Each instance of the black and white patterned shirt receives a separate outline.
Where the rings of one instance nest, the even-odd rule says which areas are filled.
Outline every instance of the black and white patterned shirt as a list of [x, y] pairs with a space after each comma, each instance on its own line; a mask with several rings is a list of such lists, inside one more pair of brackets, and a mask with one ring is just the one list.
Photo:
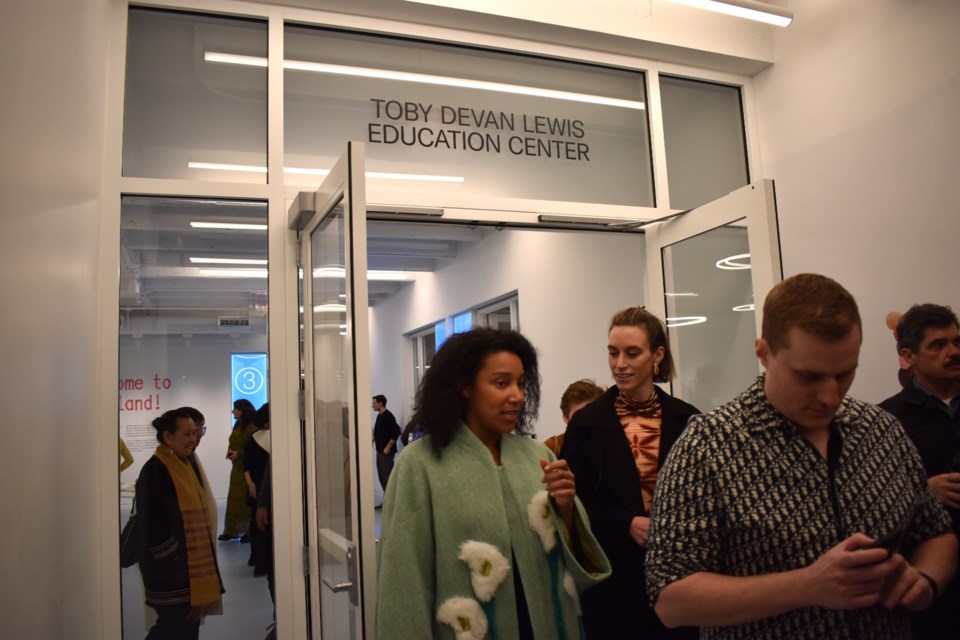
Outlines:
[[[831, 478], [827, 462], [767, 400], [761, 375], [753, 386], [733, 400], [705, 415], [694, 416], [669, 456], [657, 482], [646, 564], [646, 587], [653, 601], [665, 586], [700, 571], [733, 576], [750, 576], [793, 570], [807, 566], [854, 532], [878, 537], [894, 529], [916, 502], [917, 507], [901, 550], [906, 555], [921, 541], [950, 532], [950, 520], [927, 486], [926, 477], [917, 452], [894, 417], [872, 405], [846, 397], [832, 423], [842, 443]], [[889, 610], [878, 605], [848, 612], [812, 606], [740, 625], [702, 629], [701, 639], [821, 640], [830, 639], [898, 640], [911, 638], [906, 610], [901, 607]]]

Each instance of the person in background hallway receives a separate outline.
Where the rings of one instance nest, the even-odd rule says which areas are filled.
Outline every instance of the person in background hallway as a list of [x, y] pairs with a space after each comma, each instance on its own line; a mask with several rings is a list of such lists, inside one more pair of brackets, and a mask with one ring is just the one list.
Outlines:
[[272, 512], [272, 477], [271, 465], [268, 464], [258, 494], [256, 516], [256, 526], [261, 537], [259, 545], [265, 565], [268, 589], [271, 599], [274, 604], [274, 623], [270, 628], [265, 640], [276, 640], [276, 634], [275, 621], [276, 617], [275, 604], [275, 581], [274, 570]]
[[206, 616], [223, 613], [221, 595], [224, 591], [217, 563], [214, 537], [216, 530], [210, 514], [217, 509], [210, 501], [195, 463], [191, 458], [198, 440], [196, 425], [188, 412], [176, 408], [165, 413], [153, 421], [159, 444], [153, 456], [144, 464], [136, 485], [138, 520], [137, 558], [145, 589], [146, 603], [156, 610], [158, 617], [146, 640], [193, 640], [198, 638], [200, 625]]
[[406, 447], [411, 441], [415, 441], [424, 436], [424, 430], [422, 426], [418, 424], [415, 420], [411, 419], [404, 427], [400, 437], [401, 443]]
[[613, 315], [608, 332], [608, 362], [615, 384], [599, 398], [578, 411], [569, 422], [560, 456], [568, 461], [577, 481], [578, 495], [585, 505], [597, 538], [610, 560], [613, 573], [611, 579], [583, 593], [584, 621], [588, 638], [600, 640], [690, 638], [698, 637], [695, 629], [670, 630], [662, 625], [647, 600], [644, 583], [644, 572], [650, 511], [659, 470], [690, 417], [699, 412], [695, 407], [672, 396], [656, 386], [654, 382], [668, 382], [673, 375], [674, 365], [664, 325], [654, 316], [640, 306], [626, 308]]
[[539, 406], [540, 380], [535, 349], [517, 332], [482, 328], [454, 335], [441, 346], [422, 382], [415, 401], [415, 419], [426, 427], [427, 436], [410, 444], [399, 458], [384, 501], [381, 538], [378, 548], [376, 633], [379, 640], [498, 638], [505, 640], [583, 638], [578, 619], [578, 591], [608, 576], [609, 564], [590, 531], [585, 512], [576, 500], [574, 479], [565, 461], [558, 460], [538, 441], [521, 436]]
[[[756, 341], [755, 352], [765, 371], [745, 392], [707, 414], [693, 418], [662, 469], [655, 496], [647, 562], [647, 588], [658, 614], [667, 625], [689, 624], [703, 626], [703, 636], [720, 640], [841, 640], [908, 640], [911, 636], [908, 612], [926, 609], [953, 574], [958, 543], [950, 528], [949, 517], [928, 487], [919, 456], [897, 420], [880, 408], [847, 396], [858, 366], [862, 324], [855, 299], [833, 279], [814, 274], [798, 274], [775, 285], [763, 304], [762, 336]], [[897, 533], [884, 547], [869, 548], [877, 538]]]
[[256, 411], [255, 422], [258, 428], [247, 441], [242, 456], [246, 483], [248, 488], [248, 497], [250, 509], [250, 530], [251, 552], [248, 564], [254, 567], [254, 577], [266, 576], [266, 565], [260, 545], [261, 536], [256, 524], [256, 514], [259, 494], [265, 473], [269, 467], [270, 461], [270, 442], [269, 403], [265, 403]]
[[[568, 385], [561, 397], [560, 405], [563, 422], [566, 426], [577, 411], [602, 395], [605, 391], [592, 380], [588, 379], [582, 379]], [[555, 455], [559, 455], [564, 439], [564, 434], [562, 433], [545, 439], [544, 443]]]
[[386, 492], [387, 484], [394, 465], [398, 440], [401, 434], [401, 430], [393, 414], [386, 408], [387, 400], [383, 394], [372, 397], [372, 407], [378, 414], [374, 428], [374, 440], [377, 453], [376, 458], [377, 472], [382, 489]]
[[132, 465], [134, 461], [133, 455], [131, 453], [121, 437], [119, 440], [119, 450], [121, 459], [119, 469], [121, 473]]
[[[880, 407], [892, 413], [901, 423], [918, 450], [926, 473], [928, 485], [951, 516], [953, 533], [960, 536], [960, 333], [957, 315], [948, 307], [929, 303], [912, 306], [898, 321], [895, 332], [898, 353], [914, 373], [901, 392], [881, 402]], [[931, 607], [913, 616], [911, 623], [915, 638], [926, 640], [955, 640], [960, 637], [960, 577], [956, 573], [950, 582], [940, 585], [941, 594]]]
[[231, 469], [225, 516], [224, 529], [218, 540], [225, 541], [241, 537], [242, 542], [249, 541], [248, 527], [250, 518], [249, 509], [246, 504], [247, 488], [242, 463], [242, 453], [248, 438], [256, 429], [254, 421], [256, 411], [247, 399], [238, 399], [233, 404], [233, 413], [235, 421], [228, 443], [226, 458], [231, 461]]

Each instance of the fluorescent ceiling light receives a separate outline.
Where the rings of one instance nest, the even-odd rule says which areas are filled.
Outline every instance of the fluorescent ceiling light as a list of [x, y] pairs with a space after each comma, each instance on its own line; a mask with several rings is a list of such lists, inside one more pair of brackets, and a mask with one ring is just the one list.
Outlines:
[[337, 312], [346, 312], [346, 305], [333, 303], [324, 304], [315, 306], [313, 308], [314, 313]]
[[198, 270], [201, 275], [209, 277], [234, 278], [267, 278], [268, 273], [268, 269], [241, 269], [219, 268], [204, 268]]
[[751, 0], [668, 0], [674, 3], [712, 11], [782, 27], [788, 26], [793, 21], [793, 12], [768, 4]]
[[749, 311], [751, 312], [755, 310], [755, 304], [750, 302], [749, 304], [739, 305], [732, 308], [733, 311], [738, 312], [745, 312]]
[[[447, 176], [437, 175], [376, 172], [366, 171], [365, 176], [369, 178], [380, 179], [414, 181], [434, 182], [463, 183], [466, 179], [461, 176]], [[263, 174], [267, 173], [267, 167], [263, 166], [216, 163], [196, 162], [190, 161], [187, 167], [191, 169], [201, 169], [258, 173]], [[283, 173], [288, 174], [326, 176], [331, 172], [327, 169], [319, 169], [292, 167], [285, 167]]]
[[266, 259], [243, 259], [221, 258], [190, 257], [190, 262], [194, 264], [221, 264], [244, 265], [265, 265], [269, 263]]
[[[751, 254], [747, 253], [748, 254], [740, 254], [727, 257], [716, 262], [716, 268], [724, 270], [747, 270], [751, 269], [751, 264], [749, 260]], [[739, 259], [745, 262], [738, 262]]]
[[[367, 275], [368, 281], [411, 281], [415, 279], [414, 274], [404, 271], [378, 270], [368, 270]], [[345, 278], [345, 269], [342, 267], [323, 267], [314, 269], [313, 274], [314, 278], [337, 278], [341, 279]]]
[[699, 293], [689, 292], [665, 292], [664, 295], [668, 297], [698, 297]]
[[[291, 60], [284, 60], [283, 65], [284, 69], [401, 81], [490, 91], [555, 99], [642, 110], [646, 108], [644, 102], [578, 93], [460, 78], [350, 66]], [[267, 58], [206, 51], [204, 55], [205, 61], [261, 67], [267, 67]]]
[[707, 317], [703, 316], [688, 316], [686, 317], [670, 317], [666, 318], [666, 324], [667, 328], [674, 328], [686, 326], [703, 323], [707, 322]]
[[196, 228], [218, 229], [225, 230], [267, 230], [267, 224], [254, 224], [232, 223], [209, 222], [191, 221], [190, 223], [191, 227]]

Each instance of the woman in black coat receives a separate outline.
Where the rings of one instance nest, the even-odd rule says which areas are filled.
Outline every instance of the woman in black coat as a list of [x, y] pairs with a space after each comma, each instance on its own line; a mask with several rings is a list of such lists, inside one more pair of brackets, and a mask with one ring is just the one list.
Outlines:
[[608, 361], [615, 383], [605, 394], [577, 412], [569, 423], [560, 457], [566, 459], [576, 478], [577, 494], [588, 511], [591, 527], [612, 565], [612, 577], [581, 594], [587, 638], [592, 640], [697, 638], [697, 630], [690, 628], [670, 630], [662, 625], [650, 605], [644, 586], [644, 563], [649, 525], [649, 515], [657, 472], [691, 416], [700, 412], [695, 407], [662, 391], [653, 383], [669, 381], [674, 371], [664, 324], [641, 307], [631, 307], [614, 314], [608, 334]]

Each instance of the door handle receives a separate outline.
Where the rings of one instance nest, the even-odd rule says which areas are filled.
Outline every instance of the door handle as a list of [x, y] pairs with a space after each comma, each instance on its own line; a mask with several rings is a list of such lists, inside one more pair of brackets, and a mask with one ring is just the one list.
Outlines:
[[325, 586], [335, 593], [337, 593], [353, 589], [353, 582], [351, 581], [339, 583], [335, 583], [325, 576], [321, 579]]

